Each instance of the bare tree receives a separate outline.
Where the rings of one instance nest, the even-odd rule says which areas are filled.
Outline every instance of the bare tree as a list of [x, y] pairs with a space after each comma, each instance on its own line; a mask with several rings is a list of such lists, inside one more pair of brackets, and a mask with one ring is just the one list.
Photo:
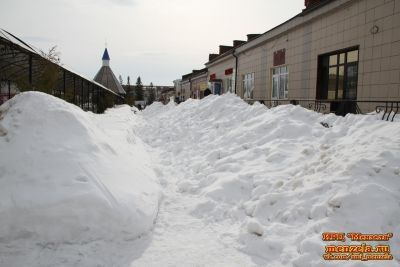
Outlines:
[[44, 52], [43, 50], [39, 50], [39, 51], [41, 55], [42, 56], [48, 60], [59, 65], [63, 65], [61, 64], [61, 60], [60, 58], [61, 52], [57, 51], [57, 45], [51, 47], [48, 52]]

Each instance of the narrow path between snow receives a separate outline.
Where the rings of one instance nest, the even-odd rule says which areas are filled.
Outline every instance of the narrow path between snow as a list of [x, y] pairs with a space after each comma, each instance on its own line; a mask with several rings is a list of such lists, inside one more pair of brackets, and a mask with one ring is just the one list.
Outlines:
[[[148, 246], [137, 255], [131, 266], [256, 266], [250, 256], [240, 252], [237, 248], [233, 247], [235, 243], [233, 239], [234, 235], [230, 236], [226, 233], [227, 229], [236, 229], [230, 225], [225, 225], [222, 223], [205, 224], [201, 219], [195, 217], [190, 214], [191, 209], [198, 201], [198, 197], [182, 192], [178, 188], [177, 183], [185, 174], [177, 172], [173, 162], [165, 159], [158, 168], [159, 172], [158, 174], [163, 183], [163, 197], [155, 227], [152, 233], [136, 241], [137, 245], [144, 244]], [[153, 151], [152, 155], [156, 158], [160, 151]], [[225, 232], [224, 237], [220, 238], [221, 232]]]

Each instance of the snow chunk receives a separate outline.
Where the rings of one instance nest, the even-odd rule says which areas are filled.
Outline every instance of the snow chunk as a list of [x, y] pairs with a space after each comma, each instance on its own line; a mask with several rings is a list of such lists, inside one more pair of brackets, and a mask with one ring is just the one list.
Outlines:
[[264, 233], [263, 227], [262, 226], [259, 221], [258, 221], [255, 219], [250, 219], [247, 223], [247, 229], [249, 233], [259, 235], [257, 236], [262, 236]]

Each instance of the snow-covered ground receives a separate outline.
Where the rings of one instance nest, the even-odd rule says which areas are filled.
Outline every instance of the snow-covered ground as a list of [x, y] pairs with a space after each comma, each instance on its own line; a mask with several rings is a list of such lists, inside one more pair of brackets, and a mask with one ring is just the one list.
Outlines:
[[[248, 105], [234, 95], [210, 96], [202, 100], [189, 100], [177, 106], [172, 103], [165, 106], [156, 103], [135, 114], [126, 106], [109, 110], [104, 116], [86, 113], [60, 100], [37, 93], [29, 93], [18, 96], [0, 108], [0, 245], [0, 266], [201, 266], [399, 266], [400, 257], [400, 124], [381, 121], [378, 115], [350, 115], [343, 117], [324, 115], [290, 105], [268, 109], [261, 104]], [[325, 262], [322, 257], [325, 245], [332, 244], [321, 240], [322, 232], [395, 233], [389, 242], [394, 260], [382, 262]]]
[[[230, 254], [221, 253], [220, 259], [230, 261], [230, 265], [251, 265], [244, 260], [251, 260], [251, 264], [266, 266], [327, 266], [321, 256], [324, 252], [324, 246], [330, 244], [321, 240], [321, 233], [329, 232], [395, 233], [390, 243], [396, 261], [369, 263], [381, 266], [399, 266], [400, 256], [400, 124], [381, 121], [377, 115], [349, 115], [344, 118], [333, 115], [324, 115], [291, 105], [277, 107], [269, 110], [261, 104], [248, 105], [233, 95], [211, 96], [201, 101], [189, 100], [177, 106], [154, 104], [142, 113], [148, 123], [147, 127], [139, 131], [142, 139], [160, 153], [161, 170], [174, 170], [167, 175], [178, 191], [186, 214], [199, 219], [207, 230], [212, 232], [209, 238], [242, 255], [243, 262], [238, 261]], [[170, 249], [170, 262], [182, 255], [190, 259], [202, 253], [192, 251], [200, 250], [198, 242], [192, 242], [190, 236], [181, 242], [182, 246], [177, 254]], [[165, 207], [160, 209], [160, 214], [169, 214], [175, 211]], [[149, 263], [158, 250], [150, 246]], [[206, 263], [208, 258], [206, 254], [200, 256], [200, 263]], [[356, 262], [347, 262], [348, 265], [361, 266]], [[329, 128], [322, 126], [321, 122], [328, 123]], [[190, 229], [190, 222], [184, 227]]]

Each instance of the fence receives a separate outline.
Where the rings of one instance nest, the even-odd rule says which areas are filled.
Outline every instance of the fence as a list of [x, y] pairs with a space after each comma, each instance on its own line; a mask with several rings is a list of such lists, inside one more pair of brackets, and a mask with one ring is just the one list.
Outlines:
[[247, 100], [248, 104], [249, 103], [259, 102], [269, 107], [274, 107], [280, 105], [288, 104], [299, 105], [305, 108], [313, 110], [317, 112], [326, 113], [331, 112], [343, 116], [349, 113], [361, 114], [365, 114], [368, 112], [373, 110], [377, 112], [382, 114], [381, 120], [394, 121], [395, 116], [397, 115], [400, 109], [400, 101], [393, 101], [371, 100], [329, 100], [307, 99], [296, 99], [274, 100], [260, 100]]
[[18, 38], [6, 31], [0, 29], [0, 104], [9, 99], [19, 92], [31, 90], [36, 91], [42, 91], [63, 99], [80, 107], [84, 110], [99, 113], [103, 112], [106, 108], [111, 107], [116, 104], [120, 104], [124, 102], [124, 98], [116, 93], [100, 84], [77, 73], [59, 64], [48, 59], [43, 56], [30, 46]]

